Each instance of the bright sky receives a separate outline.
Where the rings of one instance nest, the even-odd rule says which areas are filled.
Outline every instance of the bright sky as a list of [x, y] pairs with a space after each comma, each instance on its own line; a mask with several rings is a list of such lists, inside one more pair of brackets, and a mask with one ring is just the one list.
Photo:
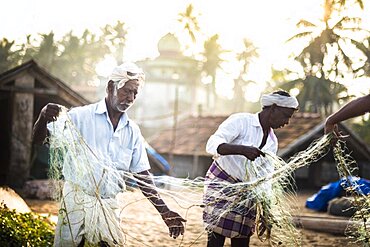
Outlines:
[[[101, 1], [93, 0], [66, 0], [62, 1], [50, 0], [13, 0], [2, 3], [2, 12], [0, 16], [0, 38], [4, 37], [24, 43], [26, 34], [49, 33], [52, 29], [58, 38], [71, 30], [78, 34], [87, 28], [94, 32], [98, 32], [100, 28], [107, 24], [114, 24], [119, 20], [125, 22], [129, 28], [126, 55], [127, 60], [140, 60], [148, 57], [153, 58], [158, 55], [157, 42], [166, 33], [175, 31], [179, 28], [178, 13], [185, 11], [186, 7], [191, 1], [187, 0], [108, 0]], [[273, 63], [278, 68], [282, 68], [289, 62], [288, 55], [292, 52], [293, 44], [286, 45], [285, 41], [297, 32], [295, 25], [299, 19], [315, 20], [321, 17], [323, 0], [221, 0], [198, 0], [193, 2], [195, 13], [200, 13], [199, 20], [200, 26], [207, 38], [217, 32], [220, 36], [220, 42], [224, 49], [238, 51], [242, 48], [242, 38], [250, 38], [259, 49], [260, 58], [250, 69], [250, 79], [259, 83], [253, 90], [263, 90], [264, 83], [270, 79], [270, 68]], [[220, 79], [230, 81], [235, 74], [234, 67], [225, 65], [225, 72], [220, 73]], [[360, 88], [368, 92], [370, 88], [370, 81]], [[364, 15], [364, 23], [370, 23], [370, 15]], [[225, 92], [229, 94], [231, 90], [230, 86]]]

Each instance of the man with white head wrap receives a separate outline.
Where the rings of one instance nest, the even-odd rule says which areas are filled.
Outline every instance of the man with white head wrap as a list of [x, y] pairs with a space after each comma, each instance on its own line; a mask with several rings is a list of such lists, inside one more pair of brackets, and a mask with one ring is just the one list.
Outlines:
[[111, 74], [109, 78], [109, 80], [114, 82], [117, 83], [117, 89], [119, 89], [123, 87], [127, 81], [132, 80], [137, 80], [140, 85], [140, 87], [142, 87], [145, 79], [145, 75], [141, 68], [140, 68], [135, 64], [130, 62], [126, 62], [119, 66], [115, 67]]
[[[256, 214], [254, 204], [251, 200], [244, 208], [237, 211], [225, 212], [223, 211], [232, 200], [223, 199], [222, 189], [216, 184], [244, 182], [252, 181], [274, 170], [272, 165], [262, 161], [260, 156], [264, 156], [266, 152], [277, 153], [278, 142], [273, 130], [284, 126], [289, 123], [289, 120], [297, 109], [298, 103], [297, 99], [284, 91], [280, 90], [269, 94], [263, 95], [261, 99], [262, 111], [256, 114], [244, 113], [233, 114], [222, 123], [214, 134], [209, 139], [206, 146], [206, 151], [214, 156], [214, 160], [206, 175], [205, 184], [209, 184], [205, 189], [204, 202], [205, 206], [203, 217], [206, 227], [209, 232], [208, 237], [208, 247], [222, 247], [226, 237], [231, 238], [231, 246], [249, 246], [249, 242], [250, 236], [255, 232], [255, 222]], [[258, 168], [253, 166], [258, 163]], [[218, 219], [216, 223], [214, 219]]]
[[[155, 207], [168, 227], [170, 236], [175, 238], [184, 233], [183, 218], [178, 214], [168, 208], [154, 188], [149, 171], [150, 167], [145, 149], [144, 140], [137, 125], [128, 118], [126, 111], [133, 104], [140, 89], [143, 85], [145, 76], [141, 68], [133, 63], [125, 63], [113, 69], [106, 88], [106, 97], [97, 103], [71, 109], [67, 114], [80, 133], [88, 147], [102, 160], [115, 165], [118, 171], [130, 171], [143, 182], [138, 184], [143, 193]], [[69, 171], [68, 175], [64, 172], [65, 182], [63, 193], [63, 204], [56, 229], [55, 246], [83, 246], [85, 241], [88, 245], [91, 236], [87, 236], [87, 227], [94, 228], [85, 221], [89, 211], [82, 203], [76, 203], [76, 199], [86, 200], [90, 195], [84, 195], [84, 191], [90, 191], [95, 188], [87, 188], [86, 181], [75, 179], [68, 180], [66, 176], [73, 177], [73, 171]], [[33, 139], [35, 143], [42, 144], [51, 129], [51, 122], [55, 121], [60, 111], [60, 105], [49, 103], [42, 109], [34, 126]], [[108, 234], [98, 233], [101, 246], [121, 245], [123, 240], [116, 236], [112, 240]], [[109, 205], [113, 205], [116, 191], [101, 191], [102, 199]], [[66, 218], [75, 224], [65, 224]], [[67, 169], [64, 163], [63, 172]], [[121, 236], [118, 231], [117, 235]]]
[[261, 104], [263, 107], [270, 106], [274, 104], [281, 107], [297, 109], [299, 104], [296, 98], [291, 96], [288, 96], [285, 94], [282, 95], [277, 93], [272, 93], [270, 94], [266, 94], [262, 95], [261, 100]]

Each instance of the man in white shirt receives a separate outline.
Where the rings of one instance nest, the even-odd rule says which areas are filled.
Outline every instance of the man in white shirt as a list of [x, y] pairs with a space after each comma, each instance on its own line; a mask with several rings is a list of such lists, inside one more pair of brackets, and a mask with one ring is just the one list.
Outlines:
[[[97, 103], [71, 109], [68, 113], [69, 118], [93, 153], [103, 161], [109, 161], [117, 171], [128, 171], [134, 174], [143, 182], [138, 184], [143, 193], [155, 207], [168, 227], [170, 236], [175, 238], [184, 233], [183, 218], [178, 214], [168, 208], [154, 188], [154, 184], [150, 177], [149, 171], [150, 167], [147, 156], [142, 135], [138, 126], [128, 118], [126, 111], [134, 102], [138, 93], [144, 82], [144, 72], [133, 63], [124, 63], [113, 70], [106, 88], [107, 94], [104, 100]], [[86, 238], [84, 228], [88, 227], [84, 221], [87, 210], [75, 202], [77, 197], [85, 198], [83, 192], [94, 194], [94, 190], [87, 181], [74, 178], [73, 175], [75, 166], [64, 162], [63, 173], [66, 181], [63, 189], [64, 205], [69, 208], [68, 217], [75, 217], [76, 224], [63, 224], [63, 219], [59, 216], [54, 246], [83, 246]], [[52, 122], [56, 120], [60, 111], [60, 105], [49, 103], [42, 109], [34, 127], [33, 136], [34, 143], [42, 144], [51, 129]], [[102, 198], [114, 199], [116, 191], [103, 191], [99, 192]], [[109, 246], [107, 239], [99, 239], [101, 246]], [[74, 159], [65, 159], [72, 163]], [[62, 211], [68, 211], [64, 207]], [[78, 186], [79, 190], [74, 190]], [[81, 214], [76, 212], [86, 212]], [[148, 183], [150, 186], [143, 185]]]
[[[223, 209], [231, 200], [217, 198], [226, 193], [220, 186], [220, 184], [227, 183], [235, 183], [255, 180], [258, 176], [262, 176], [274, 170], [272, 165], [261, 161], [260, 156], [265, 156], [264, 152], [268, 152], [277, 153], [278, 141], [274, 133], [273, 129], [280, 128], [288, 124], [291, 117], [298, 107], [298, 102], [296, 98], [291, 96], [286, 91], [278, 91], [267, 95], [263, 95], [261, 99], [262, 111], [256, 114], [244, 113], [233, 114], [220, 125], [218, 129], [209, 139], [207, 143], [206, 149], [208, 153], [212, 154], [215, 158], [206, 175], [206, 185], [204, 199], [205, 207], [203, 219], [209, 232], [208, 239], [208, 247], [221, 247], [224, 245], [225, 237], [231, 238], [231, 246], [249, 246], [249, 242], [250, 236], [254, 233], [255, 223], [255, 211], [253, 206], [253, 202], [251, 202], [238, 212], [235, 211], [223, 213]], [[252, 166], [251, 160], [259, 164], [258, 168]]]

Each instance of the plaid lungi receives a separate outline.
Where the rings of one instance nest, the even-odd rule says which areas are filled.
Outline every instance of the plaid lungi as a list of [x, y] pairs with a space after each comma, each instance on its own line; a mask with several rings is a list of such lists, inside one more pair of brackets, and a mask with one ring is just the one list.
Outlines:
[[229, 187], [226, 185], [241, 182], [241, 181], [229, 175], [214, 161], [208, 171], [205, 178], [205, 183], [206, 185], [203, 200], [205, 207], [203, 214], [203, 220], [208, 231], [212, 231], [230, 238], [246, 238], [252, 236], [255, 230], [255, 212], [254, 203], [251, 201], [241, 207], [235, 207], [231, 210], [224, 210], [235, 201], [237, 194], [235, 189]]

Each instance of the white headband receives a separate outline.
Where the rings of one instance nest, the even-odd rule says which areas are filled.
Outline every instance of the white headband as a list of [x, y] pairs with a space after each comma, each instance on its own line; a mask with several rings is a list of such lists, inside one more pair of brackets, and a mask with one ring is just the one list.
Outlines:
[[[140, 68], [135, 64], [131, 62], [125, 62], [119, 66], [115, 67], [110, 76], [109, 75], [109, 80], [111, 80], [115, 82], [118, 82], [117, 86], [117, 90], [123, 87], [127, 81], [132, 80], [136, 80], [139, 82], [140, 86], [142, 85], [145, 79], [145, 75], [142, 69]], [[132, 74], [133, 75], [128, 75], [128, 72]]]
[[298, 109], [299, 104], [297, 100], [294, 96], [285, 96], [278, 94], [270, 93], [272, 94], [266, 94], [262, 95], [261, 100], [261, 104], [263, 107], [268, 106], [275, 104], [278, 106], [282, 107]]

